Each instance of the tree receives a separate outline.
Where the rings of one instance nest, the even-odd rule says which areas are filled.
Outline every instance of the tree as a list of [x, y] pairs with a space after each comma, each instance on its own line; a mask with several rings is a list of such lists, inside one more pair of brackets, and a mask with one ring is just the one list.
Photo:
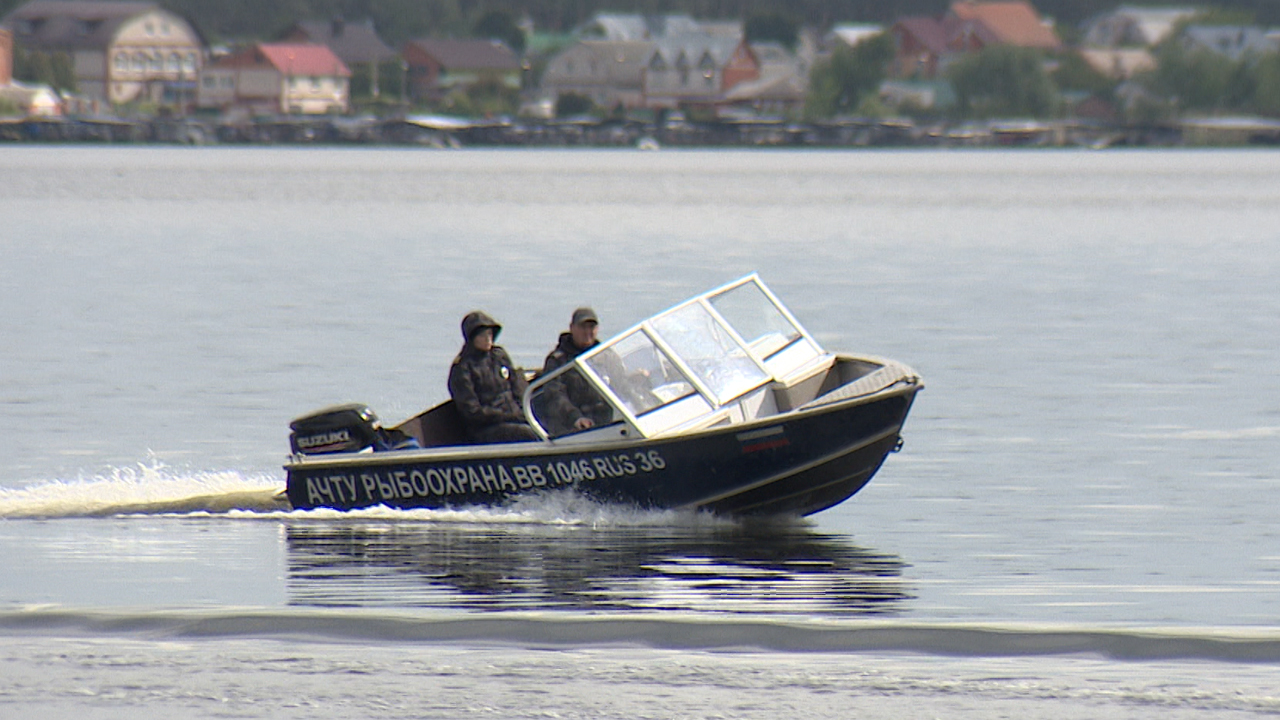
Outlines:
[[1059, 91], [1074, 91], [1099, 95], [1110, 95], [1117, 82], [1096, 70], [1085, 61], [1081, 55], [1075, 52], [1067, 52], [1060, 58], [1056, 68], [1049, 74]]
[[1228, 104], [1228, 89], [1236, 72], [1234, 64], [1224, 56], [1205, 50], [1186, 50], [1180, 41], [1175, 38], [1161, 45], [1157, 54], [1158, 68], [1144, 78], [1146, 86], [1155, 94], [1175, 100], [1178, 108], [1184, 110], [1215, 110], [1225, 108]]
[[750, 15], [745, 21], [744, 26], [745, 39], [750, 43], [759, 42], [776, 42], [781, 44], [789, 50], [794, 50], [797, 43], [799, 28], [799, 23], [793, 18], [780, 12]]
[[1275, 116], [1280, 115], [1280, 53], [1272, 53], [1265, 54], [1258, 62], [1255, 69], [1256, 83], [1253, 104], [1256, 111], [1263, 114]]
[[968, 116], [983, 118], [1021, 116], [1042, 117], [1052, 115], [1057, 109], [1058, 93], [1045, 69], [1042, 55], [1038, 50], [1007, 45], [994, 45], [961, 60], [949, 69], [948, 75], [955, 89], [960, 112]]
[[810, 75], [810, 90], [805, 113], [811, 117], [827, 117], [855, 111], [867, 96], [878, 94], [879, 86], [885, 77], [888, 64], [892, 61], [895, 50], [893, 38], [885, 32], [860, 42], [852, 48], [842, 45], [833, 52], [829, 60], [815, 65]]
[[526, 40], [523, 30], [518, 26], [510, 13], [502, 11], [494, 10], [488, 12], [481, 16], [472, 29], [472, 35], [479, 38], [500, 40], [518, 54], [523, 53], [525, 46]]

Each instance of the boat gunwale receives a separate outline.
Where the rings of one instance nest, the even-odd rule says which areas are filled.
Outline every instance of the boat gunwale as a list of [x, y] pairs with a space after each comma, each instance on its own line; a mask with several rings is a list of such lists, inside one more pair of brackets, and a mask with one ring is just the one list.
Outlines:
[[376, 466], [416, 462], [448, 462], [479, 458], [536, 457], [613, 451], [619, 448], [629, 448], [690, 441], [722, 434], [746, 432], [791, 421], [797, 418], [824, 415], [899, 395], [917, 392], [924, 387], [918, 375], [905, 366], [901, 366], [908, 372], [895, 381], [875, 391], [816, 405], [812, 403], [780, 413], [729, 425], [718, 425], [671, 435], [604, 440], [599, 443], [581, 443], [557, 444], [553, 441], [446, 446], [375, 452], [345, 453], [293, 456], [284, 466], [285, 470], [356, 466]]

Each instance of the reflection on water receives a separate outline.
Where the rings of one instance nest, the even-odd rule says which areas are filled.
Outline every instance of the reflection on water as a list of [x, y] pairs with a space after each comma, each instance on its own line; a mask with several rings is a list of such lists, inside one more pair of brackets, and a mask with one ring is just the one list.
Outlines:
[[756, 524], [713, 527], [601, 528], [534, 525], [503, 526], [421, 523], [367, 522], [291, 524], [287, 529], [288, 563], [287, 593], [290, 604], [305, 606], [405, 607], [481, 610], [666, 610], [709, 612], [828, 615], [890, 614], [901, 612], [913, 596], [902, 576], [903, 560], [852, 545], [847, 536], [815, 533], [801, 524]]

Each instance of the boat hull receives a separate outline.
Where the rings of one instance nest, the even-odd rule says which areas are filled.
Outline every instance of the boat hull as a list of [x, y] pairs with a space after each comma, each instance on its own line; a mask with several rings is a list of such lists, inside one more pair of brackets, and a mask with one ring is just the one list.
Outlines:
[[602, 502], [656, 509], [693, 509], [728, 515], [809, 515], [850, 498], [867, 483], [900, 441], [900, 432], [919, 385], [903, 383], [877, 393], [740, 425], [710, 429], [684, 435], [594, 446], [512, 444], [470, 446], [441, 449], [303, 457], [287, 465], [287, 497], [295, 509], [330, 508], [345, 510], [382, 505], [395, 508], [437, 508], [503, 504], [520, 496], [568, 488]]

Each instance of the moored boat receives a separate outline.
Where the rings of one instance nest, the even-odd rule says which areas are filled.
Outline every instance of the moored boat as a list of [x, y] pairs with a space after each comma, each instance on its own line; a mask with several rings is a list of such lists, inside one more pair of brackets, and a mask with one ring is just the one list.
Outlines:
[[[468, 444], [451, 400], [391, 428], [382, 428], [373, 412], [360, 404], [330, 408], [294, 421], [286, 493], [293, 507], [351, 509], [379, 505], [401, 508], [433, 508], [501, 504], [520, 495], [568, 488], [600, 501], [650, 508], [690, 509], [733, 515], [809, 515], [841, 502], [861, 489], [902, 442], [901, 429], [922, 382], [912, 368], [887, 359], [825, 351], [755, 274], [693, 297], [628, 329], [531, 383], [523, 400], [526, 416], [540, 441], [480, 445]], [[570, 383], [595, 395], [595, 423], [581, 430], [559, 417], [558, 395]]]

